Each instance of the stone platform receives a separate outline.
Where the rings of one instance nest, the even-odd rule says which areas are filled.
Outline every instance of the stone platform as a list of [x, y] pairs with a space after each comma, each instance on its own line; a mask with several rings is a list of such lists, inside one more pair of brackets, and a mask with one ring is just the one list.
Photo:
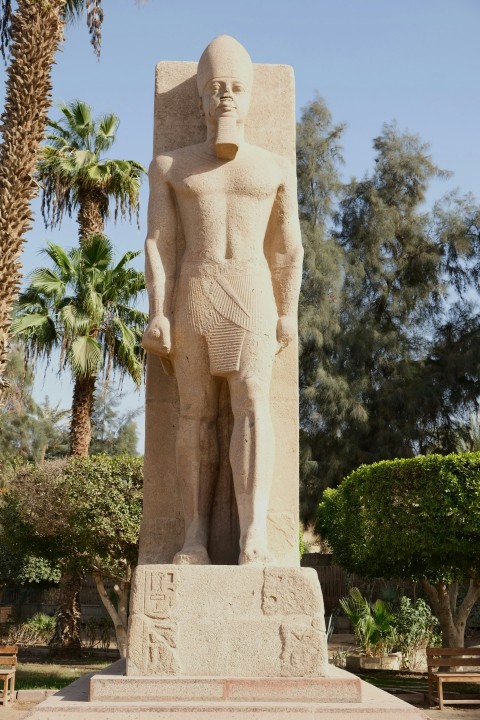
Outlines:
[[169, 678], [147, 677], [140, 678], [109, 674], [97, 674], [90, 679], [89, 698], [90, 702], [148, 701], [170, 703], [174, 702], [231, 703], [336, 703], [361, 703], [361, 691], [360, 680], [352, 675], [345, 676], [336, 674], [329, 677], [309, 678], [220, 678], [191, 677]]
[[[368, 716], [377, 720], [426, 720], [426, 715], [419, 710], [335, 667], [328, 667], [329, 676], [322, 678], [245, 678], [232, 680], [225, 678], [129, 678], [124, 676], [125, 668], [124, 661], [119, 661], [96, 676], [87, 675], [38, 705], [27, 720], [144, 720], [193, 720], [198, 717], [204, 720], [248, 720], [261, 717], [267, 720], [328, 720], [334, 719], [363, 720]], [[132, 685], [137, 687], [132, 691], [137, 698], [144, 692], [143, 699], [126, 699], [125, 694]], [[154, 697], [163, 683], [164, 700]], [[117, 687], [116, 699], [112, 699]]]

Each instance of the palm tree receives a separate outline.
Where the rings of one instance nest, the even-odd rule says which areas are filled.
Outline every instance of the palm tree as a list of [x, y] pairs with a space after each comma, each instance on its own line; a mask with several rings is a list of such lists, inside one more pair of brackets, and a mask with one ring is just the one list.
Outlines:
[[103, 13], [100, 0], [17, 0], [15, 13], [12, 9], [12, 0], [0, 0], [0, 41], [3, 58], [9, 52], [10, 60], [7, 70], [5, 104], [1, 119], [2, 142], [0, 146], [0, 400], [5, 386], [4, 373], [7, 358], [11, 308], [19, 290], [21, 264], [19, 260], [25, 233], [29, 230], [32, 220], [30, 205], [38, 190], [33, 178], [51, 99], [51, 72], [56, 52], [63, 38], [65, 24], [87, 10], [87, 22], [95, 52], [99, 54]]
[[53, 349], [60, 349], [60, 368], [69, 367], [74, 381], [70, 433], [70, 455], [87, 456], [91, 438], [91, 418], [96, 384], [101, 375], [107, 383], [112, 370], [117, 371], [121, 377], [128, 375], [139, 385], [143, 370], [143, 358], [140, 341], [147, 319], [146, 313], [135, 309], [133, 305], [145, 287], [144, 273], [127, 266], [139, 252], [127, 252], [114, 266], [112, 246], [108, 239], [101, 235], [93, 235], [79, 247], [68, 252], [51, 241], [44, 252], [52, 260], [53, 267], [41, 267], [32, 272], [30, 286], [19, 296], [12, 328], [13, 334], [23, 342], [30, 357], [50, 360]]
[[76, 100], [68, 104], [60, 104], [61, 118], [58, 122], [49, 120], [47, 124], [50, 130], [46, 137], [47, 143], [42, 149], [36, 176], [42, 188], [42, 212], [47, 226], [59, 226], [64, 215], [76, 211], [79, 228], [80, 243], [87, 241], [90, 235], [104, 232], [104, 222], [109, 215], [110, 203], [115, 203], [115, 220], [119, 213], [123, 217], [136, 213], [138, 222], [140, 184], [145, 171], [142, 165], [135, 161], [109, 159], [102, 156], [115, 142], [119, 121], [116, 115], [108, 114], [93, 120], [91, 107], [84, 102]]

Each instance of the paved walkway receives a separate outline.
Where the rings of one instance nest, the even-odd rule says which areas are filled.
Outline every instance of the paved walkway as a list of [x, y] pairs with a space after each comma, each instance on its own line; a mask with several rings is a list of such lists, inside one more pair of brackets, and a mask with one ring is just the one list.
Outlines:
[[27, 717], [27, 716], [33, 709], [37, 703], [33, 702], [15, 702], [13, 703], [9, 703], [4, 707], [0, 704], [0, 720], [20, 720]]
[[[437, 708], [420, 708], [430, 720], [480, 720], [480, 705], [477, 707], [468, 708], [460, 707], [445, 707], [442, 712]], [[36, 703], [16, 702], [4, 707], [0, 705], [0, 720], [24, 720], [36, 705]]]
[[[420, 708], [430, 720], [480, 720], [480, 705], [477, 707], [445, 707], [442, 712], [437, 708]], [[35, 707], [37, 703], [20, 702], [16, 702], [12, 704], [8, 704], [4, 707], [0, 705], [0, 720], [22, 720], [28, 717], [28, 715]]]

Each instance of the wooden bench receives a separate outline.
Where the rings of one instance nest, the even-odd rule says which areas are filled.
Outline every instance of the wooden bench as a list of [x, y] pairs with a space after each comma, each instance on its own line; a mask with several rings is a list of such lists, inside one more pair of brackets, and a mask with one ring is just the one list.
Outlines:
[[[444, 701], [443, 694], [443, 683], [480, 683], [480, 647], [468, 648], [464, 647], [454, 648], [427, 648], [428, 681], [429, 691], [429, 702], [432, 707], [434, 703], [434, 684], [436, 680], [438, 687], [438, 705], [442, 710], [445, 702], [449, 704], [480, 704], [480, 696], [475, 699], [448, 700]], [[471, 671], [464, 668], [472, 667]]]
[[3, 679], [3, 688], [2, 699], [3, 705], [14, 698], [15, 676], [17, 660], [17, 645], [10, 645], [8, 646], [0, 646], [0, 680]]

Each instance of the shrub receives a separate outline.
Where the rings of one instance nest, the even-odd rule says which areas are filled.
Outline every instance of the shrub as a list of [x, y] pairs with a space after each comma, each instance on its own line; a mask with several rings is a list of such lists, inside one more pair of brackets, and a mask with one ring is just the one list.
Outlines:
[[357, 587], [350, 588], [348, 597], [340, 599], [340, 605], [343, 611], [350, 621], [353, 627], [355, 636], [361, 650], [365, 655], [374, 656], [384, 656], [392, 652], [396, 639], [395, 624], [395, 617], [388, 603], [378, 599], [372, 606]]
[[396, 632], [398, 649], [402, 652], [402, 660], [404, 667], [415, 669], [417, 651], [433, 645], [438, 645], [440, 641], [440, 636], [437, 630], [438, 622], [427, 603], [421, 597], [415, 602], [405, 596], [401, 596], [398, 607], [395, 611], [395, 618], [394, 623]]
[[96, 647], [99, 647], [103, 649], [108, 649], [110, 645], [111, 640], [114, 629], [112, 621], [108, 618], [99, 618], [91, 617], [86, 622], [83, 628], [82, 637], [82, 644], [85, 648], [90, 650]]
[[[437, 455], [381, 462], [361, 466], [347, 477], [336, 490], [326, 490], [318, 512], [317, 530], [333, 549], [334, 560], [346, 570], [364, 577], [402, 578], [421, 581], [429, 601], [442, 624], [443, 642], [449, 646], [463, 646], [466, 622], [474, 604], [480, 597], [480, 453], [464, 453], [445, 456]], [[450, 598], [455, 597], [461, 583], [468, 584], [465, 596], [452, 608]]]
[[37, 644], [48, 644], [52, 636], [55, 629], [55, 618], [44, 613], [37, 613], [20, 624], [14, 625], [10, 628], [7, 642], [13, 644], [22, 644], [26, 645]]

